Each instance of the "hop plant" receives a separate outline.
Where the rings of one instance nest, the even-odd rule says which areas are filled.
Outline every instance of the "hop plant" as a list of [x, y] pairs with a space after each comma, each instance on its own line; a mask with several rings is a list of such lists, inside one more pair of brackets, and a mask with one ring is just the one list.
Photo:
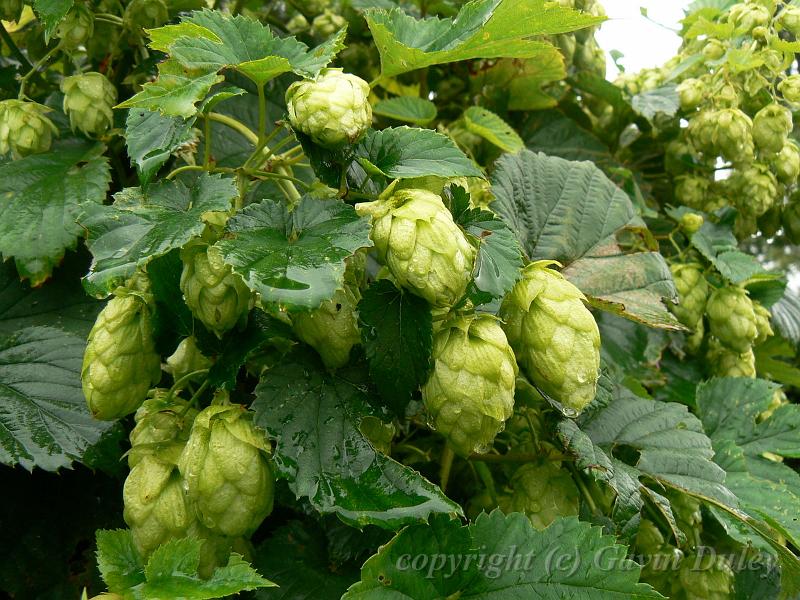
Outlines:
[[490, 448], [496, 435], [513, 412], [515, 383], [518, 370], [513, 352], [500, 325], [494, 317], [487, 315], [471, 315], [452, 319], [435, 335], [432, 355], [434, 362], [433, 372], [422, 389], [423, 400], [434, 428], [444, 435], [456, 453], [465, 456], [473, 452], [485, 453]]
[[751, 33], [755, 29], [759, 27], [765, 27], [769, 24], [772, 17], [771, 12], [764, 6], [756, 2], [742, 2], [731, 7], [728, 16], [728, 22], [733, 24], [737, 33]]
[[705, 209], [708, 197], [710, 185], [708, 178], [697, 175], [689, 174], [677, 178], [675, 182], [675, 198], [683, 205], [700, 210]]
[[425, 299], [436, 307], [448, 307], [456, 303], [464, 294], [471, 278], [476, 252], [458, 226], [438, 195], [423, 189], [399, 189], [390, 188], [377, 201], [356, 205], [358, 214], [372, 216], [372, 230], [371, 235], [378, 253], [378, 260], [389, 268], [393, 276], [399, 284]]
[[89, 409], [95, 418], [103, 420], [113, 420], [134, 412], [145, 399], [150, 386], [160, 379], [160, 356], [155, 350], [152, 333], [150, 306], [142, 293], [120, 290], [117, 295], [109, 301], [97, 318], [89, 334], [81, 374], [83, 390]]
[[734, 575], [730, 566], [723, 556], [718, 556], [711, 554], [686, 556], [681, 563], [681, 567], [677, 577], [673, 582], [673, 593], [670, 597], [678, 600], [727, 600], [731, 598]]
[[708, 94], [707, 85], [702, 79], [689, 78], [680, 83], [677, 90], [681, 107], [684, 111], [692, 111], [702, 104]]
[[[212, 361], [201, 352], [197, 346], [196, 340], [194, 336], [189, 336], [180, 342], [174, 353], [167, 358], [165, 370], [172, 375], [174, 380], [178, 381], [196, 372], [210, 368]], [[201, 377], [196, 375], [194, 378]]]
[[187, 244], [181, 252], [183, 267], [180, 284], [187, 305], [195, 316], [207, 327], [219, 337], [236, 325], [249, 309], [251, 297], [251, 292], [240, 276], [232, 272], [231, 267], [224, 263], [221, 253], [217, 247], [208, 245], [200, 240]]
[[504, 329], [522, 367], [539, 388], [572, 410], [580, 412], [594, 399], [599, 372], [600, 356], [600, 336], [598, 327], [591, 313], [584, 305], [585, 296], [558, 272], [548, 267], [553, 261], [538, 261], [525, 268], [522, 279], [506, 297], [501, 305], [500, 316], [505, 322]]
[[757, 323], [753, 304], [746, 291], [740, 287], [728, 286], [716, 290], [708, 300], [707, 311], [711, 333], [725, 346], [738, 353], [744, 353], [749, 350], [757, 337]]
[[168, 8], [164, 0], [131, 0], [124, 11], [123, 22], [126, 29], [137, 34], [144, 29], [149, 29], [159, 27], [165, 23], [169, 18]]
[[32, 154], [49, 151], [52, 141], [52, 136], [58, 132], [55, 126], [46, 115], [51, 110], [40, 104], [13, 99], [0, 101], [0, 156], [5, 155], [10, 151], [14, 158], [20, 158]]
[[311, 137], [314, 142], [324, 147], [333, 148], [357, 141], [372, 124], [372, 109], [368, 99], [370, 91], [368, 82], [354, 75], [345, 73], [340, 69], [323, 69], [314, 81], [302, 81], [293, 83], [286, 92], [286, 97], [289, 119], [294, 128]]
[[360, 292], [357, 287], [345, 284], [343, 289], [337, 290], [333, 298], [324, 302], [320, 307], [312, 311], [292, 314], [293, 329], [300, 339], [317, 350], [327, 368], [334, 369], [344, 366], [348, 362], [351, 349], [360, 342], [360, 334], [357, 321], [357, 305], [361, 297]]
[[579, 508], [579, 493], [575, 483], [570, 474], [554, 462], [527, 463], [514, 472], [511, 484], [513, 491], [510, 497], [500, 498], [500, 507], [505, 513], [520, 512], [526, 514], [534, 527], [539, 530], [545, 530], [557, 517], [577, 516]]
[[90, 39], [94, 31], [94, 16], [91, 10], [83, 4], [76, 4], [70, 10], [55, 30], [55, 37], [59, 39], [62, 48], [68, 52], [71, 52], [83, 45]]
[[21, 14], [24, 4], [23, 0], [0, 0], [0, 20], [7, 21], [17, 21]]
[[753, 163], [735, 171], [729, 180], [729, 191], [743, 215], [749, 217], [757, 217], [762, 215], [772, 207], [779, 195], [779, 190], [777, 178], [766, 164]]
[[735, 163], [746, 163], [752, 160], [755, 151], [752, 132], [753, 122], [746, 114], [739, 109], [733, 108], [726, 108], [714, 111], [709, 110], [702, 112], [689, 123], [689, 135], [694, 146], [704, 153], [711, 156], [721, 156]]
[[792, 5], [784, 5], [778, 17], [777, 22], [782, 29], [787, 31], [796, 37], [800, 36], [800, 8]]
[[800, 176], [800, 150], [794, 142], [788, 141], [771, 162], [772, 169], [780, 182], [789, 185], [794, 184]]
[[65, 78], [62, 82], [61, 89], [64, 94], [63, 108], [65, 113], [69, 116], [72, 129], [79, 129], [87, 135], [101, 135], [113, 125], [113, 106], [116, 102], [117, 94], [115, 86], [101, 73], [91, 72]]
[[755, 357], [752, 348], [748, 347], [746, 351], [740, 352], [732, 350], [724, 346], [713, 337], [709, 342], [707, 358], [712, 370], [713, 374], [720, 377], [741, 377], [752, 378], [756, 377]]
[[[797, 104], [800, 103], [800, 75], [792, 75], [788, 76], [778, 84], [778, 90], [786, 101], [793, 104]], [[800, 10], [800, 9], [795, 8], [795, 10]]]
[[691, 329], [695, 329], [702, 319], [706, 309], [706, 305], [709, 295], [709, 286], [703, 274], [701, 265], [694, 263], [687, 264], [675, 264], [670, 267], [679, 297], [679, 304], [670, 304], [670, 309], [680, 322]]
[[753, 302], [757, 335], [755, 341], [755, 345], [761, 344], [774, 335], [774, 332], [771, 326], [771, 320], [772, 316], [769, 310], [760, 303], [758, 302]]
[[247, 536], [253, 533], [272, 509], [274, 494], [274, 480], [268, 457], [270, 450], [264, 434], [257, 431], [252, 422], [252, 414], [239, 405], [226, 404], [215, 399], [215, 403], [201, 411], [195, 419], [189, 438], [178, 462], [178, 468], [185, 481], [185, 486], [189, 499], [194, 502], [200, 522], [212, 532], [229, 537]]
[[705, 220], [703, 216], [696, 213], [687, 212], [681, 218], [679, 224], [682, 230], [688, 234], [691, 235], [699, 231], [705, 222]]
[[772, 103], [761, 109], [755, 116], [753, 120], [752, 136], [756, 144], [762, 151], [770, 153], [778, 153], [783, 149], [793, 128], [792, 114], [788, 109], [776, 103]]
[[329, 9], [325, 9], [324, 11], [313, 19], [311, 26], [311, 31], [313, 36], [320, 39], [324, 39], [329, 37], [347, 25], [347, 20]]
[[295, 35], [308, 29], [309, 28], [309, 24], [306, 18], [303, 14], [298, 13], [287, 22], [286, 27], [287, 31], [292, 34]]

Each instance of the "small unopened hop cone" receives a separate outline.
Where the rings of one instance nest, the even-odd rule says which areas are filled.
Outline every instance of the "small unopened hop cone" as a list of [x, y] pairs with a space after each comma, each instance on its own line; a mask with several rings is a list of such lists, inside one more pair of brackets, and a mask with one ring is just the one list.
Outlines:
[[518, 371], [513, 352], [497, 319], [488, 315], [470, 315], [449, 320], [435, 336], [433, 350], [434, 368], [422, 390], [423, 400], [434, 428], [442, 434], [456, 453], [465, 457], [473, 452], [484, 453], [490, 448], [496, 435], [503, 429], [505, 421], [513, 414], [515, 382]]
[[390, 187], [377, 201], [356, 205], [357, 213], [372, 217], [372, 228], [371, 237], [375, 244], [379, 262], [387, 267], [400, 286], [423, 298], [435, 307], [451, 307], [464, 295], [472, 274], [476, 251], [455, 222], [439, 195], [423, 189], [395, 189]]
[[595, 397], [600, 365], [600, 333], [594, 317], [584, 304], [585, 296], [559, 273], [549, 267], [554, 261], [537, 261], [524, 268], [522, 279], [505, 298], [501, 306], [500, 317], [505, 323], [504, 328], [521, 367], [539, 389], [575, 413], [580, 413]]
[[151, 310], [147, 294], [121, 289], [107, 304], [98, 316], [89, 334], [84, 356], [81, 376], [83, 391], [90, 411], [95, 418], [103, 420], [114, 420], [134, 412], [144, 401], [151, 386], [159, 381], [161, 376], [160, 357], [155, 348], [151, 320]]
[[103, 135], [113, 124], [113, 109], [117, 96], [116, 87], [101, 73], [91, 72], [65, 78], [62, 82], [61, 89], [64, 94], [63, 109], [69, 117], [72, 130], [78, 129], [88, 136]]
[[234, 538], [251, 535], [272, 510], [274, 494], [274, 479], [269, 460], [270, 448], [263, 433], [259, 432], [252, 423], [252, 414], [241, 405], [221, 403], [215, 403], [201, 411], [195, 419], [189, 439], [178, 462], [188, 496], [195, 505], [198, 517], [203, 526], [215, 534]]

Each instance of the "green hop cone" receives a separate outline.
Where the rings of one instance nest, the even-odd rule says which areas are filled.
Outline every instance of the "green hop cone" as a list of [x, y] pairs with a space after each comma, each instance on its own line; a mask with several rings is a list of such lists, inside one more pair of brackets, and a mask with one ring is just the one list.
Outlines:
[[800, 176], [800, 150], [796, 144], [788, 140], [782, 149], [771, 161], [771, 166], [779, 181], [787, 185], [795, 184]]
[[721, 59], [725, 54], [727, 50], [726, 45], [718, 39], [711, 38], [707, 40], [702, 49], [702, 54], [705, 59], [711, 61], [715, 61]]
[[73, 130], [79, 129], [89, 136], [104, 134], [113, 124], [113, 106], [116, 102], [117, 94], [115, 86], [101, 73], [91, 72], [65, 78], [62, 82], [61, 89], [64, 94], [63, 109], [70, 119], [70, 123]]
[[695, 329], [702, 319], [706, 309], [706, 305], [709, 295], [709, 286], [703, 274], [702, 266], [698, 264], [693, 263], [689, 264], [675, 264], [670, 267], [679, 297], [679, 304], [669, 304], [670, 309], [680, 322], [691, 329]]
[[730, 600], [732, 594], [734, 575], [730, 566], [723, 556], [702, 553], [697, 555], [691, 555], [684, 558], [677, 578], [673, 578], [673, 592], [670, 598], [677, 600]]
[[320, 39], [328, 38], [347, 25], [347, 20], [329, 9], [325, 9], [324, 11], [313, 19], [311, 26], [311, 32], [314, 37]]
[[750, 349], [758, 334], [756, 318], [753, 303], [745, 290], [739, 287], [730, 286], [718, 289], [709, 298], [706, 311], [709, 319], [710, 331], [724, 346], [738, 353], [745, 353]]
[[506, 297], [501, 305], [500, 316], [505, 323], [504, 328], [521, 366], [533, 382], [543, 391], [566, 407], [579, 413], [594, 399], [600, 364], [600, 333], [594, 317], [584, 304], [585, 296], [558, 272], [548, 267], [553, 261], [538, 261], [525, 268], [522, 279]]
[[476, 252], [454, 220], [438, 195], [423, 189], [396, 189], [391, 187], [376, 201], [357, 205], [356, 210], [361, 215], [372, 216], [372, 229], [371, 236], [377, 250], [379, 262], [387, 266], [398, 283], [437, 307], [448, 307], [454, 305], [464, 294], [471, 278]]
[[144, 29], [150, 29], [159, 27], [168, 21], [169, 15], [167, 5], [164, 0], [131, 0], [127, 6], [124, 13], [123, 20], [124, 25], [127, 30], [137, 34]]
[[[679, 175], [691, 173], [697, 161], [695, 149], [688, 142], [681, 138], [672, 141], [666, 146], [665, 153], [665, 168], [670, 174]], [[699, 177], [704, 181], [706, 178]]]
[[691, 235], [699, 231], [702, 227], [705, 221], [704, 217], [702, 215], [695, 213], [686, 213], [681, 217], [679, 225], [681, 229], [687, 234]]
[[691, 111], [697, 108], [704, 100], [708, 94], [707, 85], [703, 80], [691, 78], [685, 80], [678, 85], [677, 90], [681, 107], [685, 111]]
[[534, 527], [538, 530], [545, 530], [557, 517], [577, 516], [579, 508], [579, 492], [574, 481], [569, 473], [553, 462], [528, 463], [516, 470], [511, 481], [513, 492], [510, 497], [501, 497], [499, 506], [504, 513], [519, 512], [526, 514]]
[[195, 316], [210, 330], [221, 338], [224, 333], [232, 328], [242, 319], [249, 309], [252, 294], [240, 276], [232, 272], [231, 267], [225, 263], [218, 248], [196, 240], [186, 245], [181, 252], [183, 267], [180, 284], [187, 305]]
[[701, 210], [706, 206], [708, 198], [710, 186], [709, 178], [698, 175], [689, 174], [676, 178], [675, 183], [675, 199], [682, 204], [691, 208]]
[[89, 408], [96, 419], [113, 420], [134, 412], [145, 399], [150, 386], [160, 379], [160, 356], [155, 350], [151, 321], [151, 310], [148, 304], [138, 293], [122, 292], [110, 300], [98, 316], [90, 332], [84, 356], [81, 376], [83, 389]]
[[772, 316], [769, 310], [760, 303], [758, 302], [753, 302], [754, 310], [756, 321], [757, 336], [753, 345], [758, 345], [766, 341], [770, 337], [774, 336], [774, 332], [771, 326], [771, 320]]
[[[198, 371], [209, 369], [212, 364], [212, 360], [202, 354], [198, 347], [194, 336], [189, 336], [180, 342], [174, 353], [167, 358], [165, 370], [172, 375], [176, 382]], [[198, 375], [190, 379], [196, 380], [204, 375]]]
[[800, 7], [789, 5], [784, 5], [778, 17], [778, 24], [783, 30], [787, 31], [796, 37], [800, 37]]
[[752, 160], [755, 151], [752, 132], [753, 122], [745, 113], [732, 107], [719, 110], [702, 112], [690, 121], [688, 132], [693, 145], [702, 152], [710, 156], [721, 156], [735, 163], [746, 163]]
[[347, 364], [352, 347], [360, 343], [360, 334], [357, 321], [357, 305], [361, 296], [359, 290], [346, 284], [344, 289], [337, 290], [333, 298], [322, 303], [320, 307], [311, 311], [291, 314], [293, 328], [299, 339], [316, 349], [328, 369], [337, 369]]
[[347, 144], [355, 143], [370, 127], [372, 120], [372, 109], [368, 99], [370, 91], [368, 82], [354, 75], [345, 73], [340, 69], [323, 69], [314, 81], [302, 81], [293, 83], [286, 92], [286, 97], [289, 119], [294, 128], [311, 137], [315, 143], [328, 148], [334, 148]]
[[756, 218], [762, 215], [772, 208], [779, 195], [780, 189], [776, 176], [767, 165], [759, 163], [753, 163], [734, 171], [729, 180], [729, 192], [740, 211], [744, 216]]
[[770, 153], [778, 153], [783, 149], [793, 128], [792, 114], [788, 109], [776, 103], [772, 103], [761, 109], [755, 116], [753, 120], [752, 136], [756, 144], [762, 151]]
[[293, 17], [286, 23], [286, 28], [289, 33], [295, 35], [304, 31], [309, 28], [309, 24], [306, 18], [303, 14], [298, 13]]
[[0, 156], [5, 155], [10, 151], [13, 157], [17, 159], [32, 154], [46, 152], [50, 149], [53, 134], [57, 135], [58, 131], [55, 126], [46, 115], [51, 109], [33, 102], [26, 102], [15, 99], [0, 101]]
[[253, 414], [240, 405], [215, 403], [201, 411], [194, 421], [188, 441], [178, 462], [179, 470], [185, 481], [185, 486], [189, 499], [194, 502], [200, 522], [212, 532], [229, 537], [250, 536], [272, 510], [274, 493], [274, 479], [268, 458], [270, 449], [264, 434], [256, 430], [252, 422]]
[[24, 4], [23, 0], [0, 0], [0, 20], [13, 22], [18, 20], [21, 14]]
[[758, 228], [766, 238], [771, 238], [781, 229], [782, 207], [778, 203], [757, 219]]
[[736, 33], [743, 34], [751, 33], [756, 28], [768, 26], [772, 18], [772, 14], [766, 7], [755, 2], [742, 2], [732, 6], [728, 14], [728, 22], [734, 26]]
[[789, 75], [778, 85], [778, 89], [786, 101], [793, 104], [800, 104], [800, 75]]
[[503, 428], [505, 421], [513, 414], [515, 382], [518, 371], [513, 352], [498, 321], [490, 315], [471, 315], [452, 319], [435, 335], [433, 349], [434, 368], [422, 391], [423, 401], [430, 416], [432, 426], [442, 434], [456, 453], [464, 457], [473, 452], [485, 453], [491, 447], [495, 437]]
[[134, 468], [144, 456], [156, 455], [160, 461], [176, 464], [190, 432], [193, 421], [199, 412], [182, 399], [177, 397], [166, 389], [155, 389], [150, 391], [148, 397], [137, 410], [135, 416], [135, 425], [129, 436], [132, 448], [128, 455], [129, 467]]
[[94, 31], [94, 16], [92, 12], [86, 5], [80, 4], [76, 4], [67, 14], [55, 30], [55, 37], [59, 39], [62, 48], [68, 52], [71, 52], [83, 45], [90, 39]]

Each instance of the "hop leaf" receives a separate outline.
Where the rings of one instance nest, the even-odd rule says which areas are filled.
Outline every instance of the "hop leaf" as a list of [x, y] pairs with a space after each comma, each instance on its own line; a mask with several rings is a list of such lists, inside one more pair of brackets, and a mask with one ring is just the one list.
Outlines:
[[156, 351], [153, 343], [150, 309], [146, 301], [138, 293], [124, 291], [112, 299], [100, 313], [89, 335], [82, 368], [82, 387], [90, 410], [97, 419], [110, 420], [122, 417], [136, 410], [145, 399], [150, 386], [160, 379], [160, 356]]
[[583, 304], [585, 296], [559, 273], [549, 268], [550, 260], [531, 263], [523, 272], [523, 278], [505, 299], [499, 315], [505, 322], [505, 331], [521, 365], [531, 379], [546, 393], [570, 409], [579, 412], [594, 399], [600, 364], [600, 336], [598, 327], [591, 313]]
[[11, 151], [13, 158], [19, 158], [32, 154], [49, 151], [52, 141], [52, 136], [58, 133], [55, 125], [45, 115], [51, 110], [40, 104], [13, 99], [0, 101], [0, 156]]
[[514, 473], [511, 484], [514, 493], [509, 497], [500, 498], [500, 507], [505, 513], [520, 512], [526, 514], [535, 528], [541, 531], [545, 529], [558, 517], [577, 516], [579, 508], [579, 493], [575, 483], [569, 473], [552, 462], [544, 462], [540, 464], [525, 464]]
[[718, 289], [710, 297], [707, 306], [710, 328], [711, 333], [726, 347], [741, 354], [748, 352], [756, 339], [758, 334], [754, 307], [745, 290], [739, 287], [730, 286]]
[[205, 242], [197, 241], [186, 245], [180, 253], [184, 266], [181, 276], [180, 285], [187, 305], [198, 319], [219, 337], [236, 325], [249, 309], [252, 294], [240, 276], [233, 273], [230, 266], [224, 263], [220, 250], [215, 246], [208, 246]]
[[103, 74], [95, 72], [91, 72], [65, 78], [62, 82], [61, 89], [64, 94], [63, 108], [65, 113], [69, 116], [72, 129], [79, 129], [87, 135], [101, 135], [113, 125], [113, 112], [112, 108], [116, 101], [117, 95], [116, 88]]
[[251, 535], [272, 510], [274, 493], [274, 479], [268, 460], [269, 447], [263, 434], [259, 433], [252, 424], [252, 414], [239, 405], [211, 404], [195, 418], [189, 439], [177, 463], [189, 498], [195, 503], [201, 523], [215, 534], [232, 537]]
[[368, 99], [370, 91], [368, 83], [355, 75], [343, 73], [341, 69], [323, 69], [315, 81], [300, 81], [291, 85], [286, 92], [286, 97], [289, 119], [293, 127], [311, 137], [314, 142], [324, 147], [333, 148], [349, 143], [355, 143], [366, 131], [372, 122], [372, 109]]
[[377, 201], [357, 205], [356, 209], [360, 215], [370, 215], [373, 220], [371, 236], [378, 252], [378, 260], [388, 267], [399, 284], [437, 307], [452, 306], [462, 297], [471, 278], [476, 252], [455, 222], [439, 196], [426, 190], [418, 189], [407, 189], [395, 190], [390, 187], [388, 197], [383, 197]]
[[435, 336], [433, 350], [434, 366], [432, 374], [422, 390], [424, 404], [430, 414], [433, 426], [447, 438], [454, 451], [461, 455], [488, 451], [496, 435], [513, 412], [515, 382], [518, 371], [513, 352], [500, 325], [494, 317], [487, 315], [471, 315], [450, 320]]

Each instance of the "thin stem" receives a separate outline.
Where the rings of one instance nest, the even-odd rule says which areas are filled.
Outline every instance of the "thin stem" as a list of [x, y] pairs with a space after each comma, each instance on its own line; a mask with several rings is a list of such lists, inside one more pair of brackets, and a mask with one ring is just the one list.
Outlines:
[[209, 168], [211, 161], [211, 137], [212, 133], [211, 128], [211, 121], [206, 114], [206, 116], [204, 119], [204, 165]]
[[533, 453], [522, 453], [516, 454], [511, 453], [507, 454], [471, 454], [467, 459], [474, 462], [501, 463], [525, 463], [538, 461], [544, 459], [556, 462], [562, 462], [574, 460], [571, 456], [560, 454], [549, 454], [545, 455]]
[[0, 38], [4, 41], [11, 51], [14, 56], [27, 71], [34, 67], [16, 45], [10, 35], [1, 22], [0, 23]]
[[36, 73], [37, 73], [40, 68], [49, 61], [52, 56], [61, 48], [60, 43], [49, 51], [38, 61], [30, 69], [20, 80], [20, 89], [18, 99], [23, 100], [26, 98], [25, 93], [25, 89], [28, 79]]
[[214, 112], [210, 112], [207, 117], [211, 120], [223, 124], [236, 131], [251, 142], [254, 146], [258, 146], [259, 140], [257, 134], [252, 131], [249, 127], [240, 121], [229, 116]]
[[277, 172], [261, 171], [256, 170], [252, 171], [252, 174], [258, 177], [269, 179], [278, 179], [292, 182], [303, 186], [304, 188], [309, 189], [311, 186], [307, 183], [299, 179], [292, 176]]
[[453, 462], [455, 455], [453, 450], [449, 444], [446, 444], [442, 452], [441, 458], [440, 479], [440, 487], [444, 493], [446, 490]]
[[209, 384], [209, 380], [207, 378], [200, 386], [190, 399], [188, 403], [193, 406], [201, 394], [205, 391]]
[[599, 512], [593, 496], [590, 491], [586, 486], [585, 483], [577, 470], [573, 468], [573, 479], [587, 503], [590, 509], [593, 514], [599, 514]]
[[265, 84], [258, 85], [258, 138], [262, 143], [266, 138], [266, 127], [267, 113], [265, 89]]
[[121, 25], [124, 23], [123, 19], [117, 15], [112, 14], [108, 13], [96, 13], [94, 16], [95, 19], [102, 19]]
[[169, 391], [170, 397], [176, 390], [180, 389], [183, 384], [187, 382], [191, 379], [199, 375], [206, 374], [209, 372], [209, 369], [202, 369], [195, 371], [191, 372], [178, 379], [171, 387]]
[[107, 15], [109, 16], [101, 15], [95, 15], [95, 21], [101, 22], [113, 25], [119, 27], [123, 27], [122, 19], [115, 20], [107, 18], [114, 15]]
[[212, 173], [231, 173], [235, 172], [235, 169], [222, 167], [210, 168], [203, 165], [185, 165], [175, 169], [166, 176], [168, 180], [172, 179], [179, 174], [184, 172], [199, 171], [206, 171]]
[[494, 504], [498, 505], [496, 486], [490, 470], [486, 464], [482, 462], [475, 462], [473, 465], [484, 485], [487, 489]]

